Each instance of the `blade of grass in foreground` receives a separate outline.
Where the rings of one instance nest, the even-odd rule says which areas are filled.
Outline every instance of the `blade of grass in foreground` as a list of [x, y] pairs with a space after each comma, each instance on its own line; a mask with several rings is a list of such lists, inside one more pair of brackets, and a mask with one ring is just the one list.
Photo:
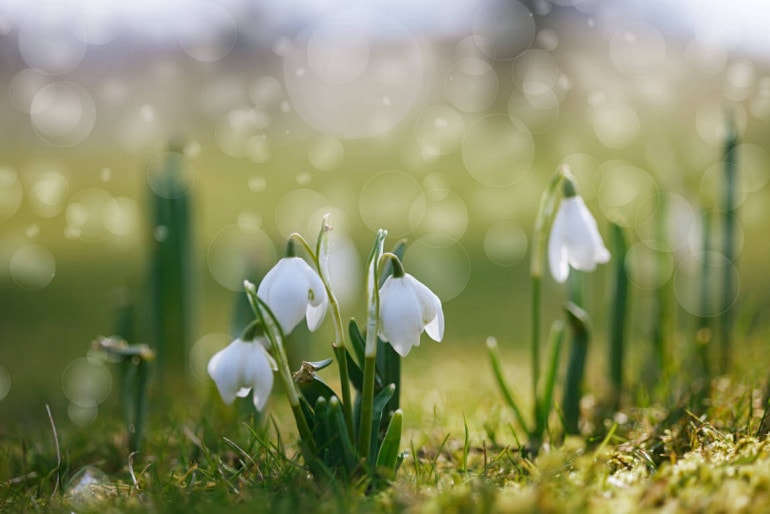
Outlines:
[[612, 272], [613, 280], [610, 299], [609, 334], [609, 370], [610, 380], [613, 390], [611, 396], [611, 407], [615, 410], [619, 409], [621, 396], [623, 389], [623, 369], [625, 349], [625, 328], [627, 311], [628, 291], [628, 278], [625, 260], [627, 247], [622, 228], [614, 223], [611, 226], [611, 243], [613, 259], [613, 268]]
[[153, 246], [151, 252], [151, 338], [158, 354], [158, 363], [161, 380], [169, 373], [180, 375], [186, 368], [186, 354], [191, 322], [191, 254], [191, 215], [187, 188], [182, 179], [183, 157], [172, 149], [160, 165], [163, 169], [151, 171], [158, 177], [150, 191], [153, 213], [151, 226], [153, 233]]
[[574, 303], [568, 302], [565, 308], [572, 334], [572, 347], [565, 380], [563, 404], [564, 425], [566, 434], [579, 434], [579, 406], [582, 393], [582, 385], [590, 336], [588, 330], [588, 314]]
[[725, 184], [723, 214], [723, 254], [728, 265], [723, 267], [721, 316], [720, 331], [721, 369], [723, 373], [729, 369], [732, 349], [732, 329], [734, 321], [734, 310], [732, 306], [736, 286], [730, 263], [734, 263], [736, 259], [735, 228], [737, 207], [735, 198], [737, 158], [736, 153], [737, 135], [732, 116], [727, 122], [727, 134], [725, 143], [723, 177]]

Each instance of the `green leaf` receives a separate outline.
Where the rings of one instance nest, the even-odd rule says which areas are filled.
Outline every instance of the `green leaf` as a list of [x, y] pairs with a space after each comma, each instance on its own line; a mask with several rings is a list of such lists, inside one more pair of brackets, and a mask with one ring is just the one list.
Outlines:
[[321, 378], [314, 374], [303, 374], [302, 370], [294, 374], [294, 381], [298, 386], [301, 393], [311, 407], [315, 408], [318, 400], [322, 398], [327, 401], [336, 398], [336, 394]]
[[564, 324], [561, 320], [557, 320], [552, 324], [549, 336], [549, 346], [551, 349], [551, 356], [547, 370], [543, 393], [540, 402], [541, 407], [539, 410], [541, 418], [538, 422], [538, 427], [541, 434], [546, 428], [549, 415], [552, 408], [555, 385], [557, 379], [561, 353], [563, 347], [564, 335]]
[[[379, 286], [381, 287], [385, 281], [393, 272], [393, 263], [389, 258], [384, 264], [382, 269], [380, 271], [380, 275]], [[406, 240], [401, 240], [396, 244], [391, 252], [402, 261], [405, 253], [406, 247]]]
[[378, 338], [378, 348], [376, 360], [378, 373], [382, 383], [390, 384], [394, 384], [395, 388], [394, 394], [387, 406], [387, 411], [394, 411], [399, 408], [400, 398], [401, 368], [401, 357], [393, 348], [389, 343], [384, 342]]
[[386, 473], [386, 478], [394, 478], [399, 458], [399, 448], [401, 439], [403, 418], [403, 412], [399, 409], [394, 412], [390, 420], [377, 456], [376, 465], [377, 470], [382, 473]]
[[497, 343], [491, 337], [487, 342], [488, 352], [493, 371], [494, 378], [500, 389], [507, 404], [511, 407], [518, 422], [521, 427], [527, 434], [531, 434], [522, 412], [519, 407], [515, 399], [504, 378], [499, 354], [497, 350]]
[[333, 439], [330, 445], [335, 458], [334, 460], [343, 466], [347, 476], [351, 476], [357, 465], [357, 460], [356, 451], [349, 436], [339, 400], [335, 397], [330, 400], [328, 416]]
[[356, 362], [353, 359], [349, 352], [348, 353], [346, 349], [346, 358], [348, 367], [348, 371], [349, 377], [351, 382], [355, 388], [359, 393], [363, 390], [363, 372]]
[[328, 418], [328, 402], [323, 398], [319, 398], [315, 406], [314, 415], [315, 426], [313, 430], [313, 437], [316, 443], [318, 450], [318, 455], [320, 456], [322, 461], [327, 462], [328, 444], [330, 433], [330, 426]]
[[371, 429], [371, 441], [369, 462], [374, 462], [377, 451], [377, 442], [381, 423], [384, 411], [390, 400], [395, 392], [395, 384], [390, 384], [385, 387], [374, 397], [372, 410]]
[[582, 390], [582, 385], [588, 348], [589, 337], [588, 326], [589, 318], [587, 312], [569, 301], [565, 306], [565, 310], [572, 334], [572, 346], [565, 380], [563, 406], [565, 431], [569, 434], [575, 434], [579, 433], [578, 423], [579, 419], [579, 406]]
[[359, 367], [359, 370], [364, 361], [365, 349], [365, 340], [355, 320], [351, 319], [349, 323], [349, 333], [352, 347], [353, 347]]

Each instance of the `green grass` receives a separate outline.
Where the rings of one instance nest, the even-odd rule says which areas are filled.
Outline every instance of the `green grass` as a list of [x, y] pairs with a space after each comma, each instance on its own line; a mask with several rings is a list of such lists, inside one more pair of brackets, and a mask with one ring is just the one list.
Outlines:
[[[770, 442], [765, 437], [767, 427], [762, 425], [761, 392], [731, 377], [721, 377], [712, 384], [712, 401], [706, 413], [698, 417], [685, 406], [668, 408], [654, 401], [646, 408], [626, 408], [621, 415], [605, 411], [595, 383], [591, 388], [596, 395], [583, 398], [582, 435], [561, 440], [558, 419], [552, 419], [552, 442], [532, 461], [519, 454], [510, 410], [504, 408], [490, 376], [482, 344], [471, 344], [465, 352], [443, 352], [440, 346], [421, 347], [405, 361], [403, 407], [406, 414], [402, 448], [409, 453], [391, 486], [367, 495], [361, 486], [345, 490], [337, 483], [315, 483], [303, 467], [290, 414], [279, 390], [271, 400], [268, 417], [256, 423], [241, 406], [225, 407], [212, 389], [192, 390], [170, 400], [155, 399], [144, 449], [131, 455], [117, 407], [110, 402], [93, 425], [81, 429], [67, 422], [65, 408], [55, 406], [51, 409], [59, 447], [44, 405], [31, 425], [5, 423], [0, 446], [0, 510], [64, 512], [80, 511], [241, 512], [582, 512], [761, 512], [770, 506]], [[524, 355], [506, 355], [506, 371], [516, 385], [528, 383], [525, 371], [514, 363], [526, 360]], [[79, 492], [75, 486], [86, 475], [99, 479]]]

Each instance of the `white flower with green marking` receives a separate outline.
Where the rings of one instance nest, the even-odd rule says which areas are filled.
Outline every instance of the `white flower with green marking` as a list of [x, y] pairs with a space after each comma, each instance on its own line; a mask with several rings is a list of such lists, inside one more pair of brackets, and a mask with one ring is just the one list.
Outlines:
[[259, 285], [257, 295], [270, 309], [275, 316], [285, 335], [289, 334], [303, 318], [306, 318], [308, 328], [312, 331], [316, 330], [323, 320], [329, 302], [325, 287], [321, 279], [315, 271], [301, 257], [285, 257], [280, 260], [266, 275]]
[[253, 390], [253, 401], [256, 408], [261, 411], [265, 406], [273, 385], [273, 372], [270, 359], [263, 345], [267, 343], [262, 337], [258, 337], [252, 341], [244, 341], [240, 339], [236, 339], [228, 346], [214, 355], [210, 360], [207, 367], [208, 373], [216, 384], [222, 398], [226, 404], [231, 404], [238, 397], [245, 397]]
[[421, 333], [425, 330], [433, 340], [440, 342], [443, 337], [444, 329], [444, 318], [440, 299], [426, 286], [406, 272], [401, 276], [392, 275], [386, 279], [379, 292], [379, 335], [383, 341], [389, 342], [394, 349], [402, 356], [406, 356], [413, 346], [419, 346]]
[[548, 257], [550, 270], [555, 280], [561, 283], [567, 281], [570, 266], [580, 271], [593, 271], [597, 264], [609, 262], [610, 254], [603, 242], [598, 230], [596, 222], [581, 197], [574, 192], [574, 186], [565, 187], [565, 196], [562, 200], [552, 226], [548, 246]]

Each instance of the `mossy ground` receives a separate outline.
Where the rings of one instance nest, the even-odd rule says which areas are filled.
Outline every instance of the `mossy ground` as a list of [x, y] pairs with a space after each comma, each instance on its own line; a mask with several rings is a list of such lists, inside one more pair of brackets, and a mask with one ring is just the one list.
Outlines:
[[[0, 442], [0, 508], [5, 511], [298, 512], [766, 512], [770, 507], [770, 446], [763, 423], [762, 392], [728, 376], [713, 380], [707, 405], [697, 414], [687, 393], [670, 405], [653, 403], [643, 408], [627, 406], [621, 413], [605, 413], [591, 395], [584, 400], [584, 435], [561, 438], [556, 415], [552, 439], [536, 458], [520, 450], [513, 421], [486, 372], [484, 352], [469, 352], [461, 360], [455, 351], [450, 358], [428, 363], [423, 356], [406, 367], [403, 405], [408, 420], [401, 447], [408, 453], [393, 483], [375, 492], [364, 493], [365, 483], [346, 488], [334, 483], [317, 483], [306, 473], [296, 449], [296, 436], [279, 392], [272, 400], [271, 414], [253, 427], [251, 417], [241, 408], [225, 408], [211, 391], [177, 400], [157, 399], [144, 447], [137, 453], [129, 452], [117, 407], [85, 429], [57, 421], [57, 409], [51, 409], [59, 445], [58, 453], [51, 424], [43, 407], [39, 426], [14, 429], [12, 423]], [[511, 366], [506, 370], [514, 376], [522, 370]], [[469, 368], [481, 378], [472, 383]]]

